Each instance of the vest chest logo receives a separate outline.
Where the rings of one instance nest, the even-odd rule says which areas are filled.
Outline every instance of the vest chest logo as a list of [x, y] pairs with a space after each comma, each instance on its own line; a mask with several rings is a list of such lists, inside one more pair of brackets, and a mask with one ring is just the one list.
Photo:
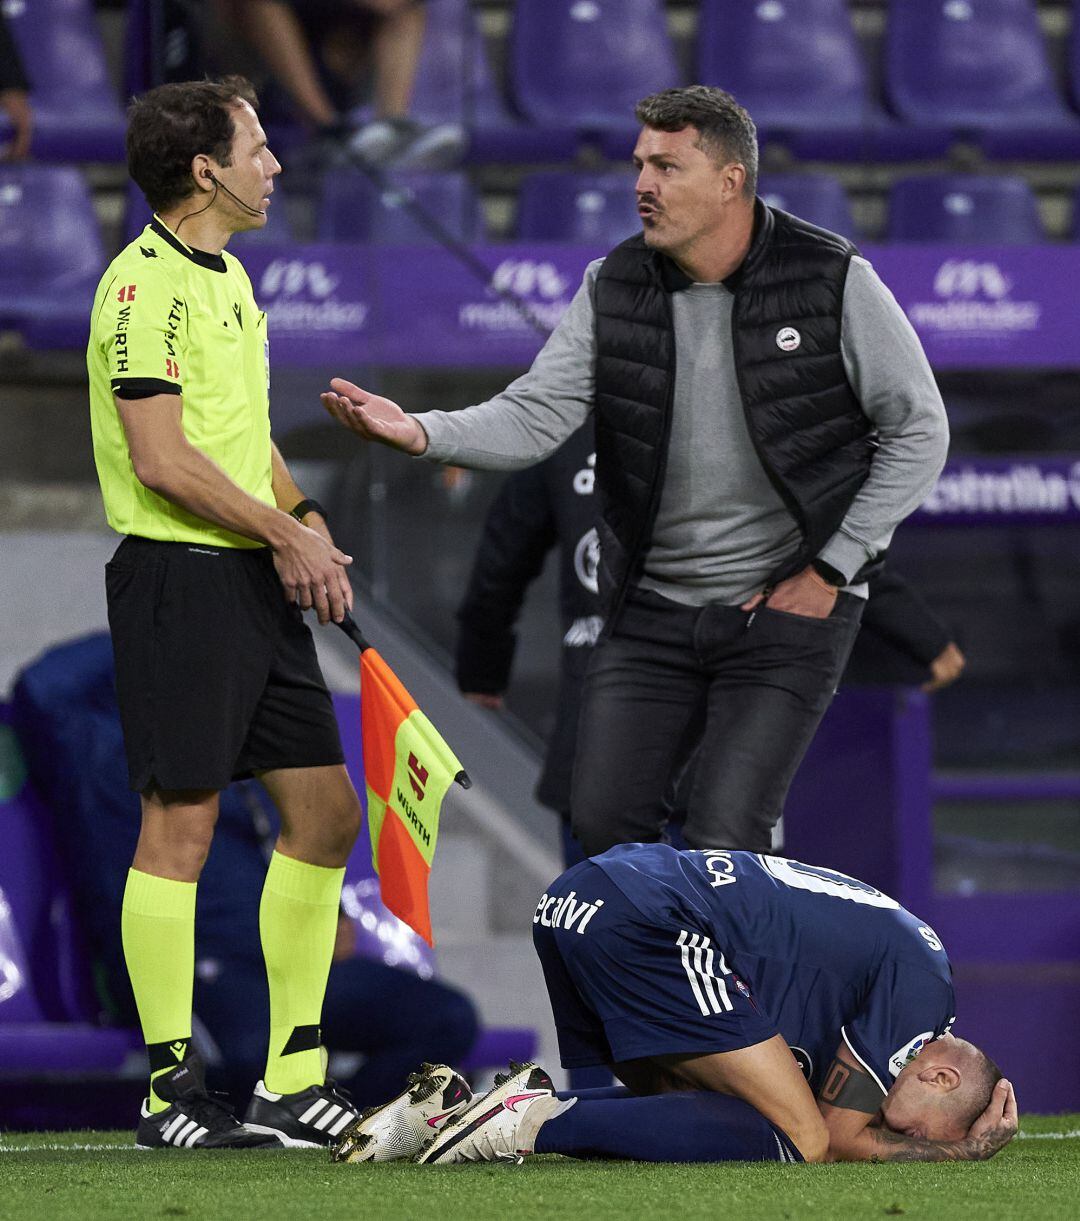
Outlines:
[[777, 333], [775, 341], [778, 348], [785, 352], [789, 352], [794, 351], [800, 347], [802, 340], [800, 332], [796, 328], [787, 326], [780, 329]]

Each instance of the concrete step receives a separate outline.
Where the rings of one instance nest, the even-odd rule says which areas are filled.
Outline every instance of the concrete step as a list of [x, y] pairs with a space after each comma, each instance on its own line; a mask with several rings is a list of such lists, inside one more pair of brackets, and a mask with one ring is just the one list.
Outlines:
[[538, 1062], [550, 1073], [560, 1089], [565, 1085], [565, 1074], [560, 1067], [555, 1029], [540, 966], [529, 934], [494, 935], [469, 943], [437, 944], [438, 973], [442, 979], [460, 988], [471, 996], [486, 1026], [522, 1026], [535, 1029], [539, 1036]]
[[474, 942], [488, 934], [492, 927], [491, 910], [491, 892], [493, 868], [492, 848], [476, 834], [448, 833], [444, 830], [439, 834], [434, 865], [429, 882], [429, 892], [433, 929], [438, 943]]

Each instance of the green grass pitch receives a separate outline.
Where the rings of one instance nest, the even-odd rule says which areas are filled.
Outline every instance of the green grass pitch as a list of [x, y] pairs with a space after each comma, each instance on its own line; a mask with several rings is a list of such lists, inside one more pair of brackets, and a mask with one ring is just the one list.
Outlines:
[[1023, 1117], [1020, 1137], [989, 1163], [787, 1167], [773, 1164], [669, 1166], [543, 1158], [519, 1166], [487, 1165], [427, 1169], [408, 1164], [337, 1166], [321, 1151], [201, 1153], [182, 1151], [136, 1152], [128, 1132], [0, 1134], [0, 1216], [4, 1221], [118, 1218], [268, 1219], [301, 1217], [306, 1221], [531, 1221], [535, 1218], [629, 1221], [653, 1217], [683, 1221], [789, 1221], [894, 1217], [1011, 1221], [1080, 1218], [1080, 1115]]

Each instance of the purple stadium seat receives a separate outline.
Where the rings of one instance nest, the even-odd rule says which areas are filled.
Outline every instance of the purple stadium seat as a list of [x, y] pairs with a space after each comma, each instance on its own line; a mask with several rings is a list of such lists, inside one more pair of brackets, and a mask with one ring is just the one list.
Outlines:
[[31, 83], [35, 109], [35, 122], [32, 150], [37, 158], [56, 161], [122, 160], [124, 156], [124, 121], [116, 94], [109, 81], [104, 50], [91, 0], [35, 0], [3, 6]]
[[959, 176], [944, 175], [902, 179], [895, 183], [890, 196], [888, 238], [893, 241], [950, 242], [968, 244], [1014, 244], [1039, 243], [1046, 240], [1033, 191], [1025, 179], [1005, 176]]
[[438, 239], [418, 222], [404, 204], [412, 199], [443, 228], [460, 241], [475, 242], [484, 239], [484, 222], [481, 204], [467, 177], [460, 173], [418, 172], [400, 173], [391, 177], [385, 190], [380, 189], [361, 171], [338, 171], [324, 175], [318, 213], [317, 229], [319, 241], [371, 242], [382, 245], [395, 244], [434, 245]]
[[[0, 824], [4, 829], [4, 850], [0, 854], [0, 1076], [64, 1070], [118, 1070], [134, 1044], [130, 1032], [94, 1027], [89, 974], [72, 918], [70, 898], [56, 860], [49, 813], [25, 781], [14, 792], [0, 799]], [[7, 722], [8, 706], [0, 706], [0, 730], [6, 775], [18, 774], [18, 745]]]
[[852, 239], [857, 235], [846, 191], [838, 179], [826, 174], [786, 174], [763, 176], [759, 182], [758, 194], [770, 205], [795, 215], [813, 224]]
[[618, 148], [617, 156], [628, 155], [636, 128], [633, 112], [636, 102], [652, 92], [680, 84], [662, 0], [517, 0], [509, 47], [511, 90], [521, 113], [534, 124], [558, 130], [570, 128], [589, 135], [604, 133]]
[[606, 250], [642, 230], [634, 193], [635, 175], [624, 172], [601, 173], [536, 173], [522, 182], [517, 223], [517, 235], [520, 240], [559, 241], [595, 245]]
[[[240, 247], [251, 244], [287, 242], [293, 240], [294, 236], [287, 209], [287, 201], [279, 178], [275, 183], [274, 196], [268, 214], [267, 223], [260, 228], [233, 235], [227, 248], [233, 252]], [[124, 242], [132, 242], [150, 221], [152, 213], [142, 193], [133, 181], [128, 179], [125, 195]]]
[[429, 0], [426, 6], [425, 34], [410, 111], [419, 121], [430, 124], [460, 122], [469, 130], [468, 162], [512, 161], [517, 162], [572, 160], [578, 143], [575, 133], [533, 127], [511, 116], [494, 82], [477, 17], [469, 0]]
[[702, 83], [729, 89], [763, 129], [859, 127], [866, 118], [869, 105], [865, 64], [851, 23], [847, 0], [703, 0], [698, 34], [699, 74]]
[[847, 0], [702, 0], [698, 39], [699, 77], [703, 83], [727, 88], [753, 116], [763, 143], [775, 138], [792, 147], [799, 157], [834, 160], [893, 159], [941, 154], [949, 142], [946, 132], [911, 132], [898, 128], [871, 99], [865, 61], [853, 27]]
[[961, 134], [978, 135], [985, 150], [995, 156], [1050, 157], [1080, 155], [1080, 125], [1067, 111], [1050, 68], [1034, 0], [906, 0], [890, 6], [886, 46], [886, 84], [891, 103], [899, 117], [912, 124], [946, 125]]
[[29, 346], [51, 348], [85, 346], [94, 290], [107, 261], [89, 191], [77, 169], [25, 164], [0, 167], [0, 328], [19, 330]]

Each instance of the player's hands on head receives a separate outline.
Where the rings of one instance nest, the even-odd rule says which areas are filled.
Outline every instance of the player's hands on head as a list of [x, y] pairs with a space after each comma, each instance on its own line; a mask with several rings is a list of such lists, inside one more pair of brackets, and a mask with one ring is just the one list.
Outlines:
[[318, 531], [296, 522], [296, 530], [290, 529], [286, 538], [273, 548], [274, 563], [287, 601], [295, 602], [304, 610], [314, 608], [320, 624], [324, 625], [331, 621], [341, 622], [346, 611], [351, 611], [353, 603], [352, 588], [345, 570], [353, 558], [344, 553]]
[[329, 390], [320, 396], [324, 408], [340, 423], [366, 440], [379, 442], [413, 455], [421, 455], [427, 448], [427, 436], [419, 422], [405, 412], [393, 401], [366, 391], [345, 379], [333, 378]]
[[1018, 1130], [1018, 1108], [1012, 1083], [1003, 1078], [995, 1086], [988, 1106], [975, 1121], [969, 1131], [965, 1144], [969, 1147], [971, 1160], [985, 1160], [991, 1157], [1012, 1140]]

